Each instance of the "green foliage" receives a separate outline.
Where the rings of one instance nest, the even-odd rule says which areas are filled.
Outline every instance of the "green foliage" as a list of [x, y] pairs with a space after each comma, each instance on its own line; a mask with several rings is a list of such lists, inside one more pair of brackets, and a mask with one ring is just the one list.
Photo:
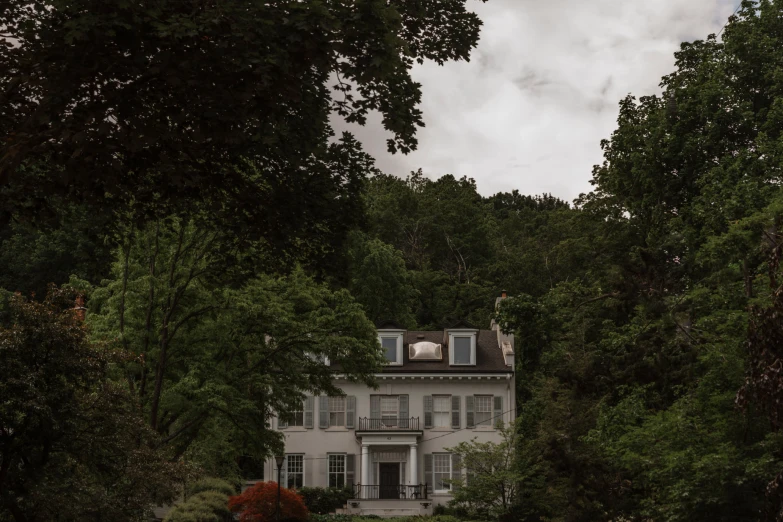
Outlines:
[[343, 488], [302, 487], [296, 490], [302, 498], [308, 511], [312, 514], [328, 514], [333, 512], [337, 509], [343, 508], [349, 499], [354, 498], [354, 494], [353, 489], [349, 487]]
[[446, 449], [459, 457], [462, 465], [467, 471], [467, 478], [451, 479], [452, 495], [449, 506], [465, 509], [472, 518], [496, 519], [509, 513], [513, 505], [518, 501], [520, 485], [529, 469], [520, 469], [516, 454], [516, 449], [519, 443], [519, 428], [513, 424], [501, 428], [501, 442], [482, 442], [475, 440], [460, 443], [456, 446]]
[[364, 124], [369, 111], [381, 112], [390, 150], [408, 152], [416, 148], [415, 130], [422, 125], [421, 90], [409, 73], [416, 62], [467, 60], [478, 39], [481, 21], [466, 9], [465, 0], [415, 3], [374, 0], [359, 2], [324, 2], [320, 0], [249, 3], [239, 0], [194, 6], [177, 2], [148, 4], [121, 0], [33, 1], [11, 0], [0, 13], [4, 45], [0, 46], [0, 60], [6, 72], [0, 79], [0, 134], [5, 137], [0, 147], [0, 218], [23, 211], [33, 215], [54, 195], [87, 203], [98, 212], [119, 213], [131, 205], [141, 219], [202, 205], [235, 232], [253, 232], [289, 254], [311, 244], [328, 245], [329, 233], [355, 222], [360, 182], [371, 170], [371, 162], [348, 133], [336, 142], [329, 116], [337, 111], [347, 122]]
[[186, 497], [189, 497], [205, 491], [214, 491], [225, 495], [226, 497], [234, 495], [238, 492], [238, 487], [225, 480], [211, 477], [207, 477], [201, 479], [194, 483], [187, 486], [185, 491]]
[[184, 502], [177, 505], [169, 512], [163, 522], [230, 522], [234, 520], [233, 514], [228, 508], [228, 503], [229, 495], [221, 491], [209, 490], [204, 490], [190, 497]]
[[[281, 448], [281, 433], [267, 429], [267, 422], [275, 412], [285, 413], [300, 408], [305, 394], [340, 394], [331, 379], [336, 366], [352, 380], [374, 385], [374, 375], [383, 360], [374, 327], [346, 290], [334, 291], [314, 281], [299, 269], [284, 278], [265, 275], [247, 279], [226, 263], [226, 251], [232, 239], [206, 226], [171, 218], [130, 232], [117, 252], [111, 276], [92, 292], [87, 319], [96, 338], [118, 343], [137, 357], [118, 369], [118, 375], [138, 399], [151, 428], [160, 433], [172, 457], [186, 455], [211, 475], [227, 477], [238, 476], [237, 460], [242, 456], [260, 459]], [[322, 363], [327, 356], [334, 367]]]
[[19, 296], [10, 300], [11, 325], [0, 329], [0, 397], [0, 451], [2, 466], [0, 477], [1, 518], [9, 515], [18, 522], [29, 520], [99, 520], [146, 521], [152, 504], [172, 501], [188, 472], [182, 465], [169, 462], [157, 448], [159, 440], [138, 415], [137, 404], [124, 388], [109, 378], [110, 367], [127, 359], [128, 354], [116, 352], [88, 340], [86, 331], [73, 307], [74, 292], [53, 287], [42, 302], [30, 302]]

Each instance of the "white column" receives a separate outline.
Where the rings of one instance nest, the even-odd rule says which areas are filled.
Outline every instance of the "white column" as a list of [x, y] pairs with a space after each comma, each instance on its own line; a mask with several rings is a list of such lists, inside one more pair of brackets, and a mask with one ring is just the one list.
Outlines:
[[417, 448], [417, 444], [410, 444], [410, 481], [411, 485], [418, 485], [418, 471]]
[[362, 489], [360, 497], [365, 499], [369, 492], [368, 488], [365, 486], [369, 485], [370, 479], [370, 470], [369, 447], [368, 445], [362, 444], [361, 449], [361, 483]]

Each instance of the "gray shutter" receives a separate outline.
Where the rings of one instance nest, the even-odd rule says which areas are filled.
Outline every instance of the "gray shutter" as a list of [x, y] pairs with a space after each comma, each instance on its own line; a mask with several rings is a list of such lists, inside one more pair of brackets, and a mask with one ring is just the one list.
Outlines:
[[503, 407], [502, 402], [503, 396], [494, 396], [494, 402], [493, 425], [497, 427], [501, 427], [503, 423], [503, 417], [502, 419], [503, 411]]
[[319, 396], [319, 428], [325, 429], [329, 427], [329, 417], [328, 404], [329, 404], [327, 396]]
[[352, 429], [355, 427], [356, 403], [356, 396], [346, 396], [346, 428]]
[[433, 397], [429, 395], [424, 396], [424, 425], [425, 429], [433, 428]]
[[380, 413], [380, 395], [371, 395], [370, 400], [370, 415], [371, 421], [370, 425], [373, 426], [373, 422], [378, 422], [381, 416]]
[[304, 428], [314, 428], [314, 396], [309, 396], [305, 398], [304, 419]]
[[428, 484], [430, 492], [434, 491], [435, 488], [433, 470], [433, 454], [424, 454], [424, 469], [425, 483]]
[[451, 427], [454, 429], [461, 429], [461, 409], [460, 411], [461, 397], [459, 396], [452, 396], [451, 400], [452, 412]]
[[282, 413], [278, 413], [277, 421], [278, 429], [284, 429], [288, 427], [286, 420], [284, 420]]
[[[461, 460], [460, 456], [456, 454], [451, 454], [451, 466], [452, 464], [451, 473], [451, 480], [457, 480], [461, 478]], [[452, 489], [456, 487], [457, 486], [452, 486]]]
[[474, 396], [466, 396], [466, 428], [474, 428]]
[[303, 487], [311, 487], [314, 485], [313, 480], [313, 470], [317, 465], [319, 461], [313, 460], [308, 461], [307, 456], [308, 455], [304, 455], [303, 458], [304, 473], [303, 478]]
[[346, 467], [346, 485], [353, 488], [355, 479], [355, 454], [347, 454], [345, 463]]
[[400, 428], [405, 429], [409, 429], [409, 395], [399, 395], [399, 412], [398, 414], [400, 419], [398, 424]]

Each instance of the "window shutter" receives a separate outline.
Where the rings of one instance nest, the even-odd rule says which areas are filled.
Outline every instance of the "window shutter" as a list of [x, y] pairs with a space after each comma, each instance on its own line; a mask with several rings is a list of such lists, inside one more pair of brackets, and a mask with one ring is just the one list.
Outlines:
[[355, 477], [355, 454], [347, 454], [345, 458], [346, 474], [346, 485], [352, 487], [353, 489]]
[[304, 419], [304, 428], [313, 428], [314, 424], [314, 396], [309, 396], [305, 398]]
[[409, 395], [399, 395], [399, 415], [400, 419], [398, 425], [403, 429], [409, 429]]
[[[451, 454], [451, 480], [457, 480], [461, 478], [461, 460], [460, 456], [456, 454]], [[458, 486], [452, 486], [452, 489], [456, 488]]]
[[328, 404], [329, 404], [327, 396], [319, 396], [319, 428], [324, 429], [329, 428], [329, 417]]
[[466, 428], [474, 428], [474, 396], [466, 396]]
[[503, 396], [494, 396], [494, 411], [493, 415], [494, 419], [493, 425], [496, 427], [502, 427], [503, 423], [503, 417], [502, 419], [503, 411], [503, 407], [502, 402]]
[[372, 395], [370, 399], [370, 418], [374, 421], [379, 420], [381, 416], [380, 413], [380, 395]]
[[346, 396], [346, 428], [354, 429], [355, 423], [356, 399], [355, 396]]
[[424, 425], [425, 429], [433, 428], [433, 397], [429, 395], [424, 396]]
[[424, 467], [425, 483], [428, 484], [430, 492], [434, 491], [435, 486], [434, 482], [433, 469], [433, 454], [424, 454]]
[[308, 461], [306, 457], [307, 456], [303, 456], [302, 466], [304, 467], [303, 472], [303, 479], [302, 487], [308, 487], [313, 485], [313, 469], [318, 461]]
[[461, 429], [461, 413], [460, 409], [461, 397], [459, 396], [452, 396], [451, 401], [452, 410], [452, 414], [451, 425], [453, 429]]
[[288, 426], [281, 413], [278, 413], [277, 421], [278, 427], [278, 429], [284, 429]]

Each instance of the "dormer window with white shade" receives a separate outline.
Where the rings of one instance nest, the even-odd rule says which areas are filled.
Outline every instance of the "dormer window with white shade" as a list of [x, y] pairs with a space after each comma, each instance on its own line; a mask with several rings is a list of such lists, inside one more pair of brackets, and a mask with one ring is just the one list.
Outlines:
[[403, 365], [403, 340], [404, 330], [395, 330], [385, 329], [378, 331], [379, 339], [384, 355], [389, 365]]
[[448, 331], [449, 343], [449, 363], [453, 366], [459, 366], [461, 365], [468, 366], [476, 364], [476, 339], [478, 331], [473, 329], [456, 329]]

